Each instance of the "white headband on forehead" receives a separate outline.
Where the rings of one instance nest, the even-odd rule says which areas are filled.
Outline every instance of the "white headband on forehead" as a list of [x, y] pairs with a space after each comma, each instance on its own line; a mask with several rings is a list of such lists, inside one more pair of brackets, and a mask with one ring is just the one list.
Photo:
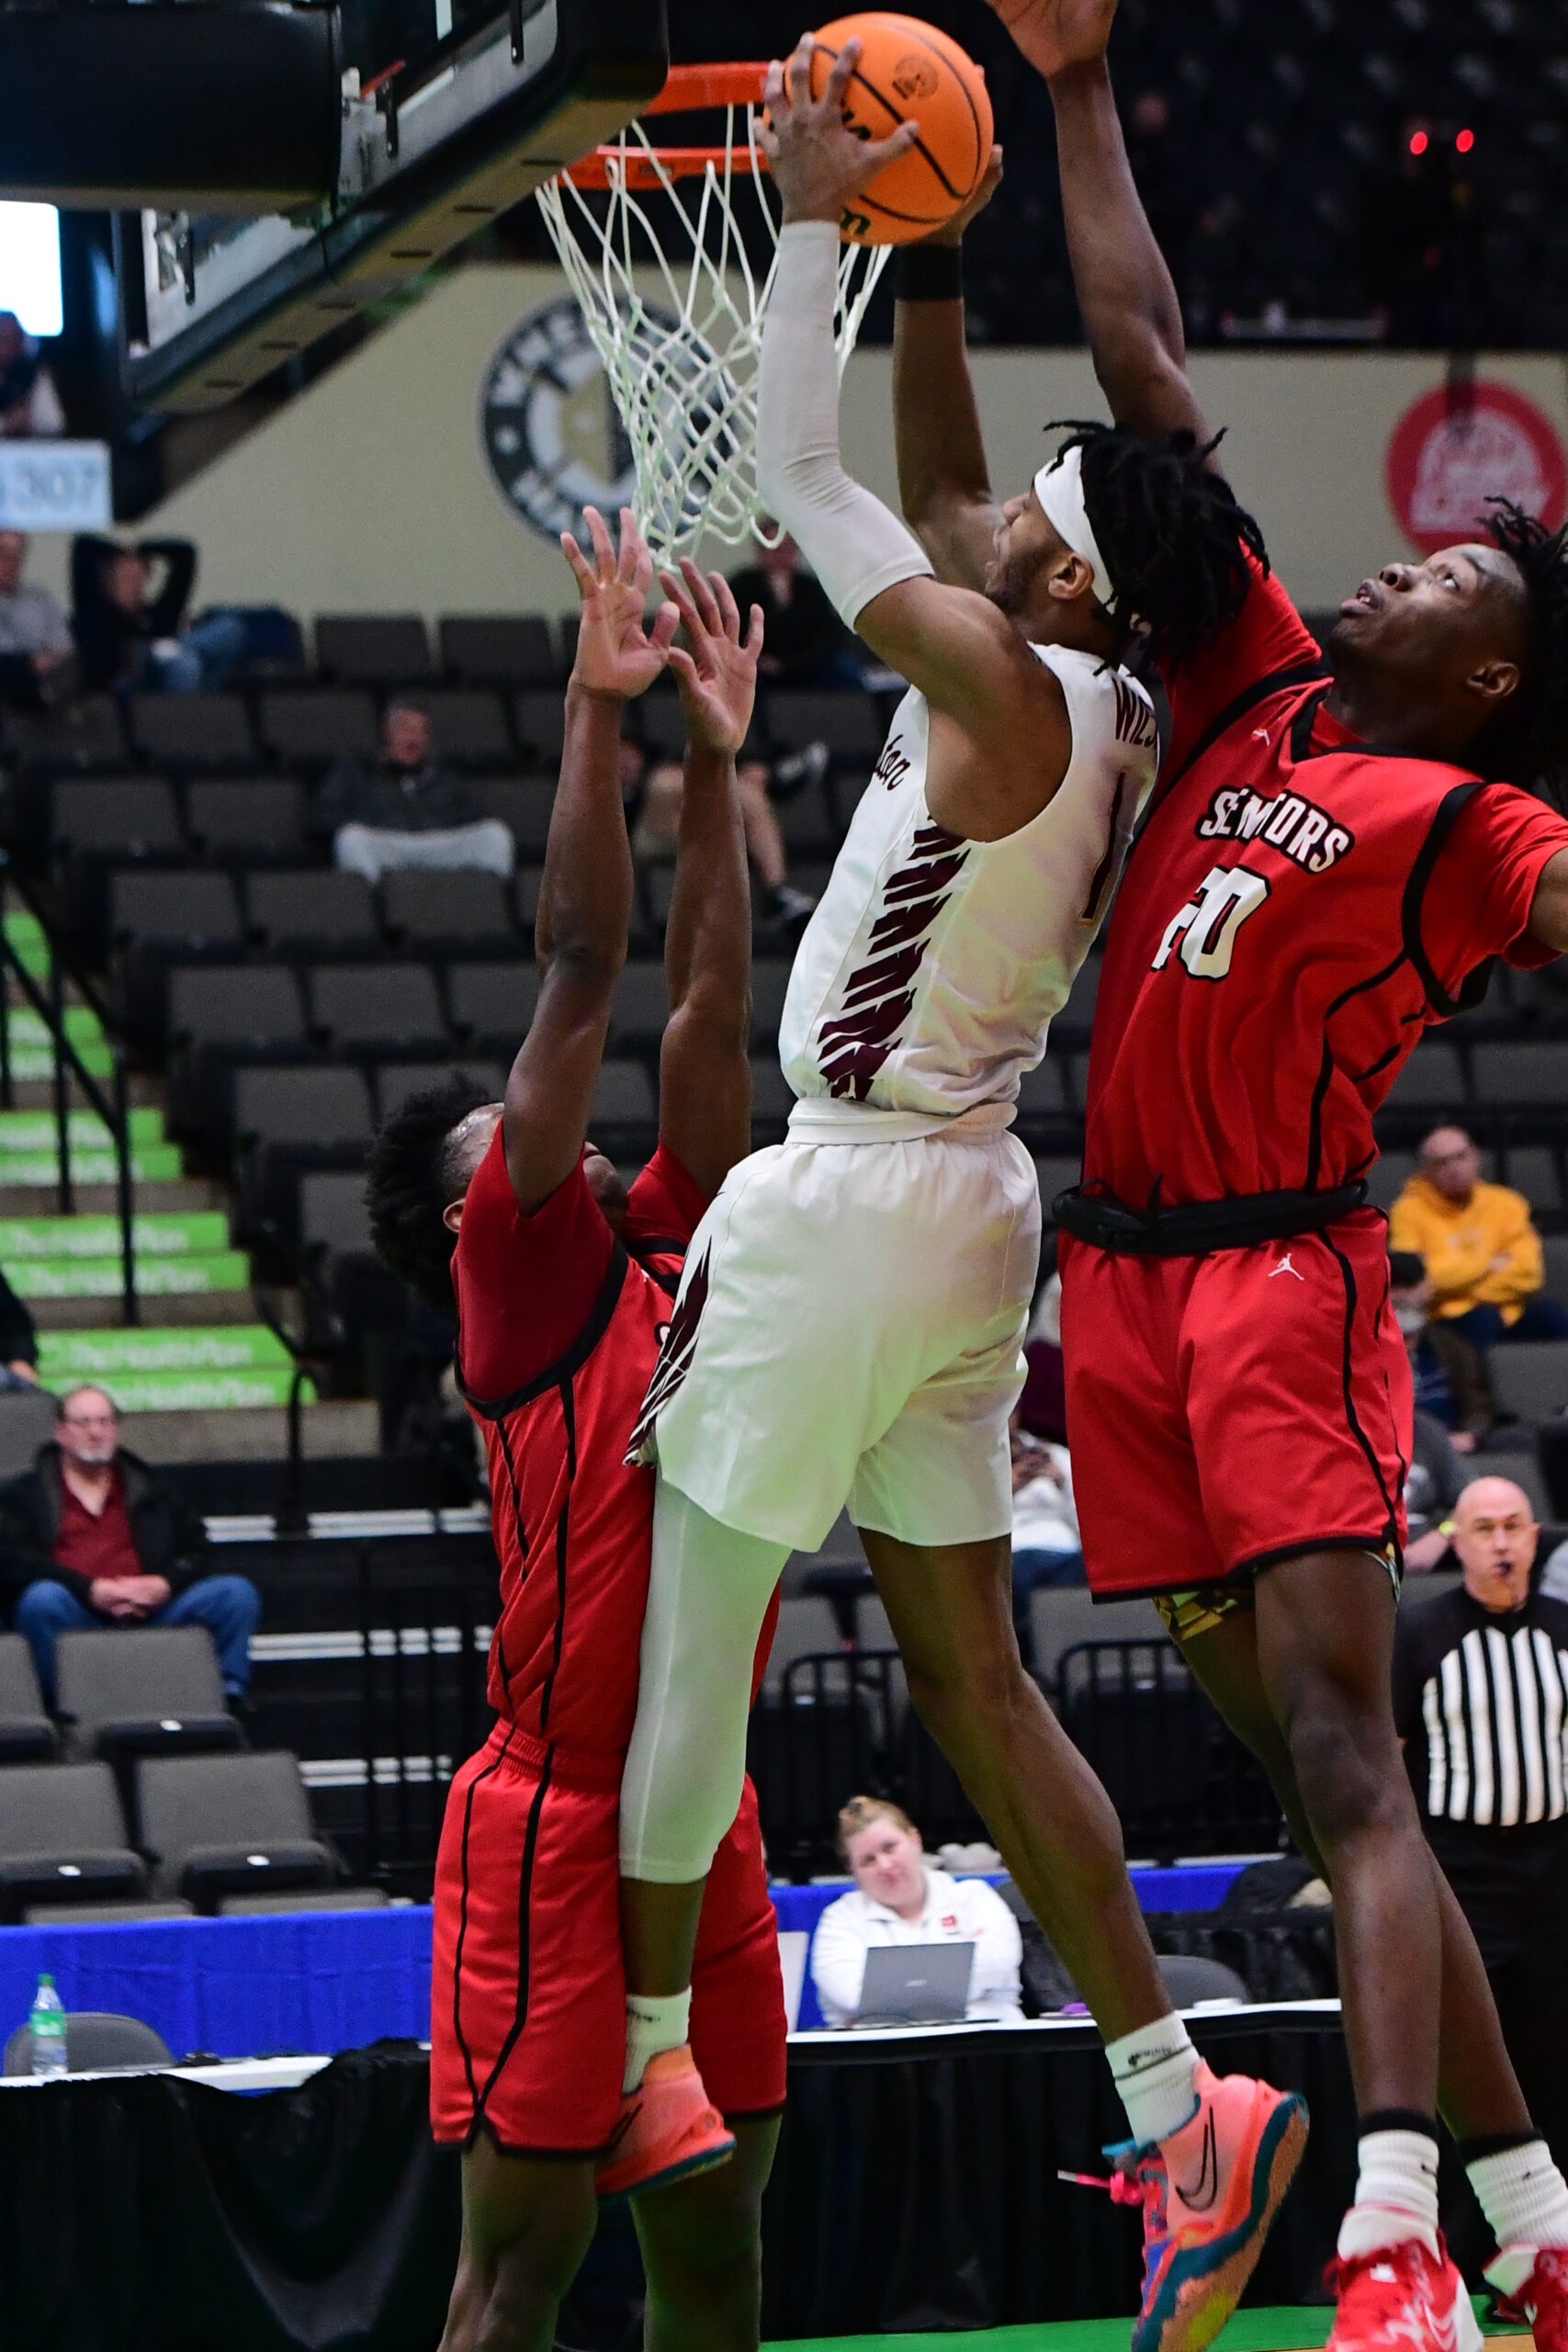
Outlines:
[[1033, 482], [1033, 491], [1046, 517], [1068, 548], [1081, 557], [1090, 567], [1096, 598], [1106, 608], [1113, 605], [1115, 592], [1089, 517], [1082, 487], [1082, 446], [1076, 443], [1038, 470]]

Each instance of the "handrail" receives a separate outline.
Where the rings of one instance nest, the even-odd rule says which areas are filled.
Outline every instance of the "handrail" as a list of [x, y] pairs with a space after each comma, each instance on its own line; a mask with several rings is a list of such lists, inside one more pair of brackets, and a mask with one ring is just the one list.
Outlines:
[[[69, 1038], [64, 1019], [65, 957], [43, 909], [4, 852], [0, 850], [0, 969], [16, 981], [28, 1003], [45, 1023], [53, 1049], [52, 1092], [57, 1137], [57, 1191], [61, 1216], [73, 1214], [74, 1192], [71, 1168], [69, 1073], [108, 1131], [115, 1150], [117, 1202], [120, 1236], [123, 1320], [128, 1328], [141, 1321], [135, 1273], [134, 1190], [128, 1079], [123, 1055], [111, 1041], [111, 1091], [107, 1096]], [[51, 955], [48, 988], [42, 989], [14, 946], [4, 924], [6, 888], [12, 888], [41, 928]], [[0, 999], [0, 1099], [6, 1109], [15, 1108], [15, 1083], [11, 1063], [8, 998]], [[103, 1006], [83, 977], [73, 969], [70, 977], [92, 1009], [103, 1016]]]

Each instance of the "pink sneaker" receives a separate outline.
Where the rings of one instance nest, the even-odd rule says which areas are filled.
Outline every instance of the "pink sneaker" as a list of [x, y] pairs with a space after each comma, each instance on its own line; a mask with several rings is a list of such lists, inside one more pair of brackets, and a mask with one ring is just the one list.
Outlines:
[[1420, 2239], [1407, 2238], [1352, 2258], [1336, 2260], [1328, 2272], [1337, 2298], [1337, 2314], [1328, 2342], [1328, 2352], [1481, 2352], [1483, 2338], [1461, 2277], [1439, 2241], [1439, 2253], [1435, 2257]]
[[1111, 2149], [1122, 2177], [1111, 2188], [1118, 2200], [1144, 2205], [1145, 2264], [1141, 2307], [1132, 2335], [1132, 2352], [1202, 2352], [1224, 2326], [1256, 2266], [1273, 2219], [1299, 2165], [1309, 2135], [1304, 2100], [1240, 2075], [1219, 2078], [1200, 2063], [1197, 2079], [1200, 2110], [1186, 2126], [1156, 2147]]
[[1568, 2248], [1511, 2245], [1503, 2247], [1483, 2273], [1499, 2296], [1499, 2317], [1526, 2321], [1532, 2326], [1537, 2352], [1568, 2352]]
[[648, 2062], [638, 2088], [623, 2096], [617, 2121], [595, 2172], [595, 2186], [602, 2203], [643, 2191], [721, 2165], [733, 2155], [736, 2141], [706, 2095], [688, 2043], [656, 2055]]

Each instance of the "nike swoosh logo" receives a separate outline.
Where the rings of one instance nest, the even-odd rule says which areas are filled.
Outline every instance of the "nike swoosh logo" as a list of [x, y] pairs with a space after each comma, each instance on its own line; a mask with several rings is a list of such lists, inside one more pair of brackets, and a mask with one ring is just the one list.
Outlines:
[[1189, 2209], [1197, 2212], [1208, 2211], [1215, 2202], [1218, 2191], [1217, 2139], [1213, 2112], [1212, 2109], [1206, 2112], [1200, 2170], [1196, 2183], [1190, 2187], [1179, 2182], [1174, 2183], [1178, 2195]]

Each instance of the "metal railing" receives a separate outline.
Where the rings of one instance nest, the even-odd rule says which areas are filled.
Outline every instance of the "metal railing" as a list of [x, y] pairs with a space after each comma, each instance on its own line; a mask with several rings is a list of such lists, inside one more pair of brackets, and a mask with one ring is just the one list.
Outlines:
[[[136, 1284], [134, 1172], [130, 1128], [129, 1080], [123, 1054], [110, 1042], [110, 1083], [107, 1094], [67, 1034], [65, 994], [68, 982], [85, 1004], [96, 1013], [107, 1037], [106, 1010], [85, 976], [69, 965], [57, 933], [30, 888], [4, 853], [0, 851], [0, 967], [7, 984], [0, 1001], [0, 1103], [8, 1110], [16, 1107], [9, 1020], [12, 985], [45, 1025], [51, 1047], [52, 1107], [56, 1134], [56, 1193], [61, 1216], [75, 1213], [75, 1185], [72, 1169], [71, 1080], [107, 1129], [114, 1150], [124, 1323], [133, 1327], [141, 1320]], [[49, 952], [49, 973], [41, 985], [13, 942], [5, 917], [12, 892], [39, 924]]]
[[431, 1882], [451, 1778], [488, 1735], [491, 1719], [485, 1697], [489, 1639], [498, 1609], [497, 1572], [487, 1537], [453, 1539], [448, 1572], [399, 1572], [382, 1545], [357, 1546], [356, 1574], [361, 1654], [361, 1747], [365, 1762], [363, 1832], [365, 1874], [383, 1883], [423, 1894]]

